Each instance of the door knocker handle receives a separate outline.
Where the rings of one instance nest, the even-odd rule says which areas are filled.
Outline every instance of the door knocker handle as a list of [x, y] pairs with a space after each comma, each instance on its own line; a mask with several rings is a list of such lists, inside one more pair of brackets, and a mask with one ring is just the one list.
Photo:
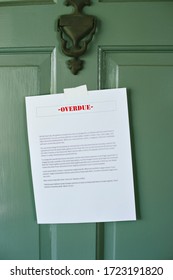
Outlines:
[[92, 4], [90, 0], [66, 0], [64, 4], [68, 6], [70, 5], [74, 7], [74, 10], [72, 14], [64, 15], [60, 16], [58, 23], [58, 30], [60, 33], [61, 43], [61, 47], [64, 54], [68, 56], [74, 58], [69, 60], [68, 60], [67, 64], [72, 73], [75, 75], [83, 68], [83, 61], [78, 58], [86, 52], [88, 45], [92, 39], [94, 34], [96, 30], [96, 20], [95, 16], [83, 14], [83, 10], [84, 6]]

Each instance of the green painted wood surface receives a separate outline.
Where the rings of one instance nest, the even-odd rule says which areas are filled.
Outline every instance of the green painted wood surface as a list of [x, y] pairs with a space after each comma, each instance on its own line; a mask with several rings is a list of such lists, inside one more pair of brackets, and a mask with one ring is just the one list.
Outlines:
[[30, 5], [47, 4], [52, 4], [56, 3], [56, 0], [0, 0], [0, 5], [4, 6], [13, 5], [11, 6], [16, 5], [28, 5], [32, 4]]
[[1, 219], [0, 242], [0, 259], [17, 259], [15, 258], [23, 259], [27, 258], [36, 259], [39, 257], [39, 229], [35, 222], [35, 216], [33, 204], [30, 173], [28, 172], [29, 168], [29, 162], [27, 142], [25, 123], [24, 97], [26, 92], [32, 94], [38, 92], [37, 85], [37, 70], [33, 67], [29, 68], [19, 67], [2, 67], [0, 70], [0, 76], [1, 86], [0, 91], [1, 95], [0, 110], [1, 151], [0, 164], [0, 205]]
[[[131, 124], [132, 140], [132, 146], [134, 162], [134, 167], [135, 185], [137, 205], [137, 214], [138, 218], [137, 222], [117, 223], [113, 225], [105, 224], [105, 240], [111, 240], [105, 248], [105, 257], [110, 258], [110, 251], [108, 248], [113, 247], [112, 240], [114, 240], [114, 258], [123, 259], [173, 259], [173, 252], [171, 244], [173, 237], [173, 225], [171, 221], [171, 217], [173, 210], [172, 200], [173, 194], [172, 184], [173, 184], [172, 166], [173, 162], [171, 147], [173, 140], [173, 134], [170, 128], [170, 123], [172, 118], [173, 88], [172, 78], [173, 68], [173, 49], [169, 48], [169, 53], [166, 47], [144, 48], [121, 47], [113, 47], [107, 49], [107, 53], [104, 57], [106, 69], [105, 74], [105, 83], [111, 87], [128, 87], [128, 93]], [[113, 76], [117, 77], [111, 85]], [[109, 238], [112, 232], [113, 238]], [[106, 52], [106, 47], [103, 51]]]
[[[51, 0], [49, 5], [4, 6], [0, 8], [0, 72], [4, 76], [0, 81], [0, 121], [2, 133], [0, 137], [0, 160], [1, 164], [0, 183], [0, 258], [9, 259], [50, 259], [93, 259], [97, 258], [114, 259], [139, 259], [146, 258], [169, 259], [173, 258], [172, 238], [173, 234], [171, 196], [172, 198], [172, 176], [171, 172], [172, 160], [172, 83], [173, 3], [165, 1], [124, 2], [100, 1], [94, 0], [92, 6], [85, 8], [86, 13], [95, 15], [98, 19], [98, 29], [87, 53], [83, 58], [85, 61], [84, 70], [74, 77], [66, 67], [67, 58], [62, 54], [56, 27], [58, 17], [63, 14], [70, 13], [72, 9], [63, 5], [63, 1], [58, 1], [53, 5]], [[88, 89], [94, 89], [101, 87], [124, 86], [128, 87], [134, 161], [134, 167], [136, 182], [136, 194], [139, 219], [136, 223], [108, 223], [98, 225], [90, 224], [38, 226], [35, 220], [35, 212], [30, 169], [24, 114], [24, 96], [28, 94], [27, 88], [31, 94], [40, 94], [62, 92], [63, 88], [76, 86], [87, 83]], [[11, 127], [11, 132], [14, 139], [9, 138], [6, 128]], [[151, 51], [144, 53], [138, 51], [149, 47]], [[10, 104], [11, 113], [7, 115], [8, 104]], [[161, 50], [156, 49], [161, 45]], [[19, 242], [21, 238], [21, 249]]]

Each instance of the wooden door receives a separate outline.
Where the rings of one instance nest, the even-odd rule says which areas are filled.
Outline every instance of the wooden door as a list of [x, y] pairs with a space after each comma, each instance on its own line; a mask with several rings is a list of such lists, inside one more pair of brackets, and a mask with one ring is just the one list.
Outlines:
[[[172, 81], [173, 69], [173, 1], [158, 1], [92, 0], [92, 6], [85, 8], [86, 13], [94, 15], [98, 18], [97, 31], [87, 53], [83, 58], [86, 62], [83, 70], [76, 77], [67, 69], [66, 62], [67, 58], [62, 54], [57, 26], [57, 21], [60, 15], [71, 13], [71, 8], [65, 6], [61, 0], [0, 0], [0, 259], [130, 259], [173, 259], [173, 224], [172, 220], [173, 206], [172, 202], [173, 192], [173, 174], [172, 170], [173, 162], [173, 153], [172, 149], [173, 137], [172, 125], [173, 113], [173, 85]], [[135, 185], [136, 205], [138, 218], [136, 222], [124, 222], [97, 224], [37, 225], [36, 220], [27, 138], [24, 96], [61, 92], [64, 88], [77, 86], [87, 84], [88, 89], [123, 87], [127, 87], [128, 95]]]

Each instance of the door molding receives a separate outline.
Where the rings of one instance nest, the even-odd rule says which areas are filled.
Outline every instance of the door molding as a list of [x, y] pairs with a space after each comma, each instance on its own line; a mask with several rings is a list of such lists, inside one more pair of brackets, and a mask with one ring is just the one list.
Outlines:
[[0, 0], [0, 6], [11, 6], [15, 5], [13, 6], [18, 5], [28, 5], [43, 4], [53, 4], [57, 3], [57, 0]]
[[[47, 57], [50, 62], [50, 88], [48, 93], [52, 94], [56, 93], [56, 48], [54, 47], [20, 47], [18, 48], [0, 48], [0, 55], [1, 59], [0, 64], [0, 68], [3, 64], [3, 66], [12, 66], [12, 64], [20, 66], [32, 66], [41, 67], [39, 68], [45, 67], [45, 63], [41, 63], [43, 62], [47, 59]], [[15, 57], [17, 54], [17, 62]], [[9, 58], [8, 60], [8, 56], [9, 54]]]
[[[116, 3], [131, 2], [165, 2], [165, 0], [99, 0], [99, 2], [104, 3], [111, 3], [116, 2], [114, 3], [118, 2]], [[173, 0], [167, 0], [167, 2], [173, 2]]]
[[[108, 54], [113, 53], [119, 53], [123, 54], [134, 53], [132, 54], [141, 53], [149, 53], [147, 54], [154, 53], [173, 53], [173, 45], [162, 45], [158, 46], [154, 45], [138, 45], [134, 46], [130, 45], [123, 45], [115, 46], [117, 45], [108, 46], [104, 45], [102, 46], [98, 46], [98, 81], [97, 85], [99, 89], [103, 89], [106, 77], [106, 59]], [[118, 69], [119, 65], [114, 63], [113, 68], [117, 67], [115, 75], [115, 83], [112, 87], [118, 87]]]

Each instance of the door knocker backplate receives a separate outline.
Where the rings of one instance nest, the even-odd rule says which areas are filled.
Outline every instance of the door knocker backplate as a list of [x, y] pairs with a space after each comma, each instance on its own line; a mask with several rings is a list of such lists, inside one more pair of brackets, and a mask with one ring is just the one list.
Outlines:
[[64, 4], [68, 6], [70, 5], [74, 7], [74, 11], [70, 14], [60, 16], [58, 23], [58, 30], [60, 33], [62, 50], [64, 54], [73, 58], [67, 61], [68, 66], [72, 73], [76, 75], [83, 67], [83, 61], [79, 57], [83, 55], [86, 52], [88, 45], [92, 39], [96, 29], [96, 20], [95, 16], [83, 14], [83, 10], [84, 6], [92, 4], [90, 0], [66, 0]]

